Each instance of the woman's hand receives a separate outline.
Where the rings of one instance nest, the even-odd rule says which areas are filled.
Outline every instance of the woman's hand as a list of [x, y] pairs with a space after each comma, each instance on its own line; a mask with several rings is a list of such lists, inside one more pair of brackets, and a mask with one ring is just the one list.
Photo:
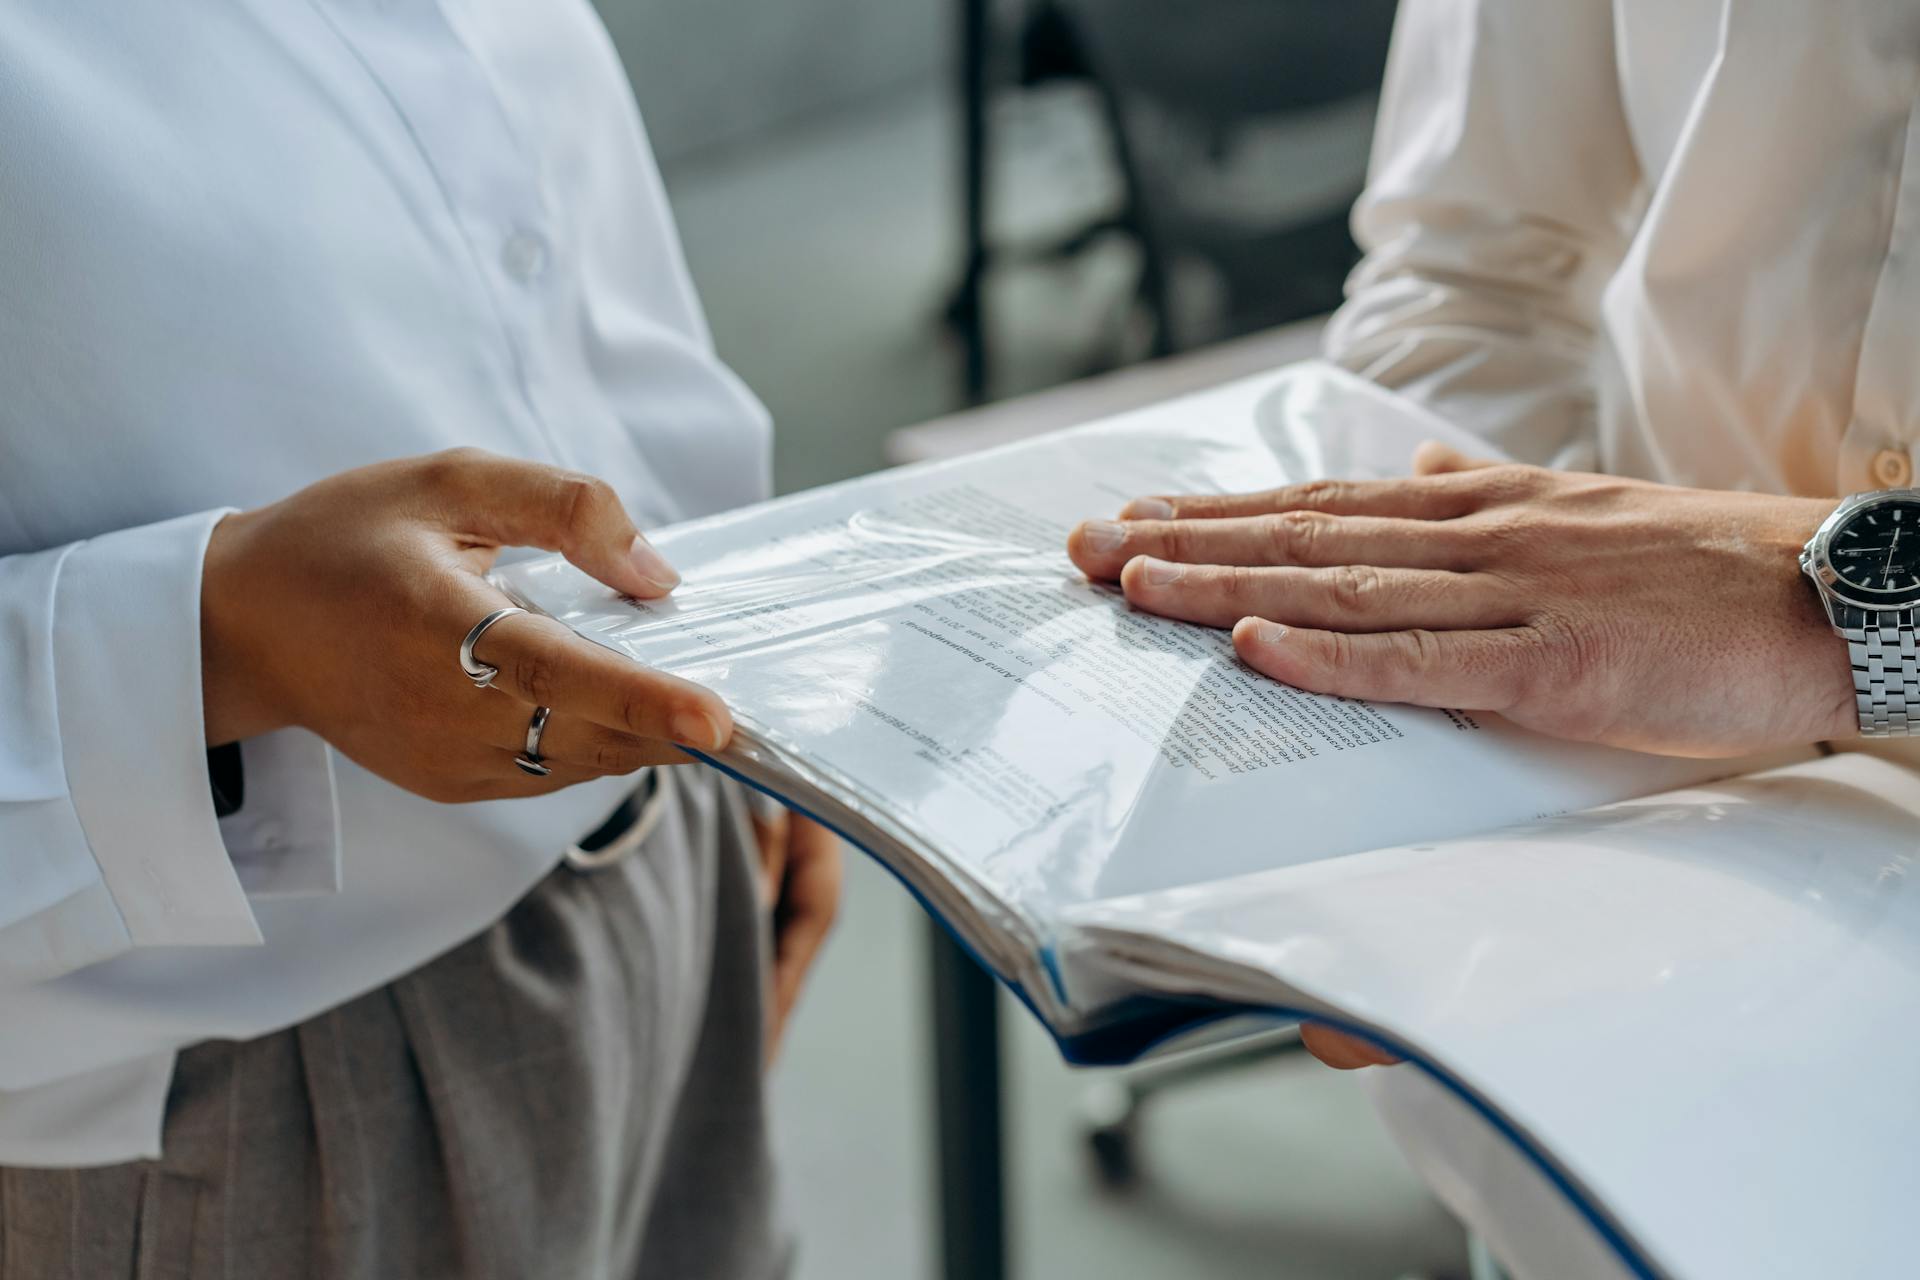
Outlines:
[[1236, 650], [1251, 667], [1301, 689], [1349, 697], [1494, 712], [1549, 735], [1675, 755], [1730, 755], [1854, 736], [1858, 725], [1849, 659], [1797, 565], [1797, 551], [1833, 507], [1832, 501], [1695, 490], [1601, 476], [1472, 462], [1449, 449], [1428, 444], [1416, 459], [1416, 476], [1405, 480], [1314, 483], [1252, 495], [1145, 498], [1130, 504], [1119, 523], [1083, 523], [1069, 538], [1070, 555], [1091, 578], [1119, 580], [1134, 607], [1232, 631]]
[[[716, 695], [688, 682], [641, 666], [538, 616], [513, 616], [486, 631], [475, 658], [500, 670], [492, 689], [476, 689], [457, 663], [460, 643], [479, 619], [510, 602], [482, 578], [502, 546], [524, 545], [556, 550], [601, 582], [636, 597], [662, 597], [678, 583], [677, 575], [638, 533], [608, 485], [588, 477], [470, 449], [366, 467], [326, 479], [273, 505], [228, 517], [217, 526], [207, 551], [202, 593], [203, 684], [208, 744], [215, 746], [287, 726], [307, 727], [367, 769], [419, 795], [446, 802], [540, 794], [592, 778], [687, 760], [679, 745], [717, 751], [731, 736], [731, 716]], [[514, 767], [536, 705], [553, 708], [540, 747], [552, 775], [534, 778]]]
[[1303, 1046], [1325, 1065], [1341, 1070], [1353, 1070], [1373, 1066], [1397, 1065], [1400, 1060], [1371, 1043], [1318, 1023], [1308, 1022], [1301, 1025], [1300, 1033]]
[[783, 810], [753, 817], [761, 858], [763, 903], [772, 917], [773, 941], [767, 1056], [770, 1064], [777, 1053], [804, 982], [837, 914], [844, 874], [842, 843], [831, 830], [805, 817]]

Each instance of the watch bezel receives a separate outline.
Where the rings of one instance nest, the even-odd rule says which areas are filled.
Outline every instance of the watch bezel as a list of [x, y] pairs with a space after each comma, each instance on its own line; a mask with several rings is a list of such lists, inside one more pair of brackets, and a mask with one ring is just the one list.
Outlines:
[[1863, 594], [1840, 576], [1830, 560], [1831, 545], [1837, 533], [1855, 518], [1876, 508], [1900, 502], [1920, 505], [1920, 489], [1909, 488], [1876, 491], [1855, 495], [1840, 504], [1823, 522], [1807, 544], [1802, 556], [1802, 568], [1831, 597], [1853, 607], [1875, 612], [1905, 609], [1920, 605], [1920, 587], [1909, 587], [1896, 592], [1879, 592]]

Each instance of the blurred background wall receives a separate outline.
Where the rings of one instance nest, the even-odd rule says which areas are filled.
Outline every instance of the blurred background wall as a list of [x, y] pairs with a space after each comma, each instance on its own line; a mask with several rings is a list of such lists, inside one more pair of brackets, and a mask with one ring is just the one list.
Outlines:
[[821, 113], [867, 109], [944, 73], [947, 59], [948, 7], [940, 0], [811, 0], [785, 4], [753, 0], [604, 0], [601, 7], [609, 30], [645, 102], [648, 123], [661, 163], [672, 165], [730, 145], [750, 145]]
[[776, 475], [783, 490], [808, 486], [880, 466], [887, 431], [985, 399], [1012, 396], [1330, 308], [1351, 255], [1343, 211], [1360, 184], [1391, 0], [978, 0], [994, 21], [983, 64], [989, 261], [978, 315], [992, 353], [986, 385], [968, 389], [959, 375], [954, 306], [966, 250], [960, 138], [969, 103], [957, 88], [959, 0], [600, 0], [653, 136], [721, 349], [767, 400], [781, 426]]
[[[960, 141], [970, 105], [958, 88], [960, 0], [599, 0], [650, 129], [719, 350], [768, 404], [777, 422], [777, 485], [791, 491], [884, 466], [891, 431], [992, 400], [1016, 422], [1028, 395], [1176, 352], [1175, 370], [1238, 337], [1257, 363], [1270, 326], [1331, 308], [1352, 255], [1343, 213], [1361, 182], [1391, 0], [997, 0], [979, 107], [987, 130], [989, 268], [981, 285], [985, 383], [968, 386], [955, 295], [967, 253]], [[1135, 1178], [1112, 1178], [1089, 1146], [1086, 1114], [1101, 1077], [1068, 1070], [1022, 1010], [1004, 1008], [1011, 1251], [1017, 1277], [1278, 1277], [1282, 1280], [1430, 1280], [1465, 1274], [1462, 1234], [1401, 1163], [1352, 1081], [1299, 1059], [1261, 1062], [1158, 1098], [1140, 1127]], [[926, 921], [893, 881], [856, 856], [841, 924], [806, 997], [775, 1078], [778, 1136], [804, 1280], [911, 1279], [936, 1275]]]

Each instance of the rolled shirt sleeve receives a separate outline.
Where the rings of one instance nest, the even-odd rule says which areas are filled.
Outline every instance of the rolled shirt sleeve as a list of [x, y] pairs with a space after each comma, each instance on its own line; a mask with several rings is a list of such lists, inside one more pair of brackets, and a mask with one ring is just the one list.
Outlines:
[[1521, 461], [1591, 467], [1597, 458], [1593, 363], [1601, 291], [1622, 260], [1640, 194], [1641, 174], [1618, 89], [1611, 6], [1603, 0], [1405, 0], [1399, 11], [1365, 194], [1354, 212], [1354, 232], [1365, 253], [1326, 337], [1328, 359], [1416, 399]]
[[0, 983], [42, 981], [140, 947], [250, 945], [262, 942], [240, 869], [269, 889], [315, 891], [338, 883], [337, 822], [325, 747], [304, 735], [276, 735], [242, 750], [263, 760], [261, 777], [250, 780], [247, 818], [224, 829], [215, 814], [206, 769], [200, 650], [200, 578], [206, 543], [223, 512], [213, 510], [45, 551], [0, 558], [0, 662], [13, 695], [0, 710]]

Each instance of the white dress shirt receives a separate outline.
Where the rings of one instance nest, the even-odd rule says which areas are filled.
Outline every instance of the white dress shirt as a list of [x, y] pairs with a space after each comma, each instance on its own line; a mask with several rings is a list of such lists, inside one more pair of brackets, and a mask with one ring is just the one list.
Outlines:
[[1366, 255], [1331, 332], [1328, 354], [1343, 364], [1415, 396], [1518, 456], [1702, 486], [1834, 496], [1911, 482], [1920, 428], [1920, 127], [1920, 7], [1909, 0], [1403, 0], [1367, 190], [1354, 218]]
[[[1708, 487], [1831, 496], [1912, 484], [1920, 441], [1920, 3], [1885, 0], [1402, 0], [1367, 191], [1354, 216], [1365, 256], [1327, 338], [1331, 359], [1413, 396], [1517, 458]], [[1565, 1280], [1620, 1274], [1619, 1262], [1501, 1138], [1411, 1071], [1370, 1072], [1390, 1124], [1428, 1179], [1526, 1275]]]
[[[446, 807], [403, 793], [294, 730], [245, 743], [246, 804], [232, 819], [215, 819], [204, 754], [197, 627], [202, 548], [223, 510], [273, 501], [324, 476], [371, 461], [469, 444], [606, 477], [645, 526], [763, 497], [769, 440], [761, 408], [715, 360], [622, 69], [586, 0], [241, 0], [219, 5], [88, 5], [30, 0], [0, 8], [0, 624], [0, 1165], [86, 1165], [156, 1155], [175, 1049], [208, 1038], [252, 1037], [293, 1023], [404, 973], [495, 920], [621, 798], [617, 779], [537, 800]], [[449, 647], [447, 681], [463, 680]]]

